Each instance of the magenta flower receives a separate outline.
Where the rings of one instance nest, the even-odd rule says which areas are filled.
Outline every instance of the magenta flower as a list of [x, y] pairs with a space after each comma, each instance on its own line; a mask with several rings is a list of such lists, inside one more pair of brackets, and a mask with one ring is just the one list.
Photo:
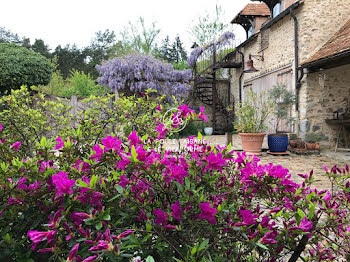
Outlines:
[[86, 219], [91, 218], [91, 215], [88, 214], [83, 212], [78, 212], [74, 211], [71, 215], [71, 216], [72, 221], [73, 219], [74, 225], [78, 226], [82, 224], [82, 222]]
[[80, 172], [85, 172], [89, 171], [90, 166], [89, 164], [85, 162], [80, 159], [79, 158], [73, 166], [72, 164], [72, 167], [77, 169]]
[[307, 221], [309, 220], [305, 217], [306, 218], [302, 219], [298, 228], [306, 232], [308, 232], [312, 229], [313, 225], [314, 224], [310, 221]]
[[96, 255], [92, 256], [87, 257], [84, 261], [83, 259], [83, 262], [92, 262], [96, 260], [98, 256]]
[[60, 171], [57, 175], [53, 175], [52, 178], [53, 183], [56, 185], [57, 191], [57, 196], [61, 196], [68, 193], [70, 196], [73, 192], [72, 188], [75, 184], [75, 180], [72, 180], [68, 179], [68, 172], [64, 172]]
[[114, 239], [118, 239], [118, 240], [126, 237], [130, 235], [135, 231], [132, 230], [127, 230], [125, 231], [119, 235], [118, 236], [114, 235], [113, 236]]
[[34, 250], [38, 243], [39, 243], [45, 239], [45, 237], [48, 243], [52, 243], [54, 239], [55, 231], [47, 231], [43, 232], [35, 231], [28, 231], [27, 235], [33, 243], [33, 245], [32, 249]]
[[331, 195], [329, 191], [327, 191], [327, 192], [322, 198], [325, 202], [329, 202], [331, 198]]
[[96, 159], [98, 162], [102, 156], [103, 152], [103, 150], [100, 145], [95, 145], [94, 147], [93, 145], [93, 150], [97, 153], [92, 155], [91, 154], [90, 159]]
[[79, 243], [75, 245], [70, 252], [69, 256], [67, 261], [70, 262], [68, 261], [73, 261], [73, 260], [77, 253], [79, 248]]
[[173, 204], [171, 204], [172, 214], [171, 212], [172, 217], [173, 217], [180, 222], [181, 222], [182, 218], [182, 210], [180, 204], [180, 202], [178, 201]]
[[110, 247], [109, 246], [104, 240], [99, 240], [99, 241], [98, 245], [90, 248], [89, 251], [95, 251], [106, 250]]
[[274, 232], [269, 232], [265, 234], [261, 240], [261, 243], [264, 244], [274, 244], [278, 243], [275, 239], [277, 236], [278, 235], [276, 231], [272, 231]]
[[160, 225], [161, 225], [165, 226], [168, 220], [168, 214], [164, 213], [161, 209], [157, 209], [153, 211], [153, 214], [157, 216], [156, 220], [155, 218], [155, 224]]
[[211, 152], [207, 159], [206, 159], [208, 163], [204, 170], [208, 170], [206, 169], [213, 170], [217, 170], [222, 171], [222, 167], [224, 166], [226, 162], [223, 158], [221, 153], [217, 153], [217, 155], [216, 156], [214, 152]]
[[196, 116], [201, 119], [205, 122], [207, 122], [208, 118], [204, 113], [204, 108], [205, 107], [201, 106], [200, 113]]
[[250, 210], [239, 210], [240, 214], [241, 212], [242, 218], [244, 225], [251, 225], [256, 224], [256, 223], [255, 219], [259, 216], [255, 215], [253, 216]]
[[57, 143], [55, 147], [55, 150], [59, 150], [61, 148], [65, 146], [64, 142], [60, 136], [58, 136], [56, 140]]
[[134, 145], [135, 146], [136, 146], [142, 142], [142, 141], [138, 136], [136, 132], [137, 131], [132, 131], [128, 138], [128, 139], [130, 142], [130, 146]]
[[120, 179], [119, 185], [124, 188], [130, 183], [130, 182], [127, 177], [126, 175], [122, 175], [121, 174]]
[[37, 250], [38, 253], [50, 253], [54, 251], [54, 247], [50, 247], [52, 248], [45, 248]]
[[20, 146], [21, 146], [21, 142], [19, 141], [18, 141], [14, 143], [9, 147], [12, 148], [17, 151], [18, 151]]
[[104, 146], [104, 151], [106, 152], [112, 149], [113, 150], [115, 150], [120, 151], [121, 147], [121, 145], [122, 141], [116, 137], [109, 136], [105, 138], [102, 138], [102, 143]]
[[125, 170], [126, 166], [130, 164], [131, 163], [130, 159], [123, 155], [122, 154], [122, 159], [117, 162], [117, 164], [116, 168], [123, 170]]
[[157, 139], [166, 139], [166, 136], [165, 136], [168, 131], [168, 129], [164, 127], [166, 126], [163, 124], [158, 124], [157, 128], [156, 126], [156, 131], [157, 131], [159, 135], [158, 135]]
[[215, 208], [210, 207], [210, 203], [208, 202], [204, 203], [200, 203], [200, 207], [202, 211], [199, 215], [199, 219], [203, 219], [207, 220], [210, 224], [216, 224], [215, 213], [216, 215], [217, 211]]
[[170, 178], [176, 180], [178, 183], [183, 184], [183, 177], [188, 177], [188, 172], [181, 166], [175, 165], [171, 167], [171, 174]]
[[2, 131], [2, 126], [0, 122], [0, 131]]
[[[159, 104], [156, 108], [155, 110], [160, 111], [158, 112], [162, 111], [162, 106]], [[0, 129], [0, 131], [1, 131], [1, 130]]]

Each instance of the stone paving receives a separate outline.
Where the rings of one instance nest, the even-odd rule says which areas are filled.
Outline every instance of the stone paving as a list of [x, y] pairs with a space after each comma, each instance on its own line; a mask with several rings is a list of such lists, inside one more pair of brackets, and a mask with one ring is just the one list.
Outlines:
[[[297, 174], [307, 174], [313, 169], [316, 182], [315, 180], [314, 186], [318, 189], [329, 189], [331, 186], [327, 178], [323, 169], [323, 164], [330, 168], [335, 165], [343, 168], [346, 163], [350, 165], [350, 152], [339, 152], [335, 153], [328, 150], [321, 150], [320, 155], [298, 155], [290, 153], [289, 155], [281, 156], [276, 156], [263, 152], [260, 158], [262, 164], [272, 163], [275, 165], [281, 165], [285, 168], [289, 169], [293, 179], [294, 180], [299, 183], [304, 180]], [[223, 135], [218, 135], [214, 136], [203, 137], [210, 144], [223, 146], [226, 145], [226, 137]], [[166, 147], [171, 150], [178, 150], [179, 146], [183, 147], [188, 143], [188, 139], [174, 140], [176, 139], [166, 141]], [[239, 135], [233, 135], [232, 143], [233, 147], [236, 151], [242, 151], [241, 141]], [[263, 146], [263, 150], [266, 151], [268, 147], [267, 144], [267, 139], [265, 138]]]

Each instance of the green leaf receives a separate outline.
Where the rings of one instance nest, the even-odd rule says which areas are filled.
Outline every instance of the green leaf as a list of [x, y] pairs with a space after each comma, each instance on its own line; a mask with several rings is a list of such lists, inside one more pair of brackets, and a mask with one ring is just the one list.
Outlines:
[[139, 160], [137, 158], [138, 155], [135, 149], [134, 145], [133, 145], [131, 150], [131, 154], [134, 161], [134, 162], [138, 162]]
[[118, 185], [116, 185], [115, 188], [118, 192], [119, 194], [123, 194], [124, 190], [124, 188], [122, 186]]
[[305, 213], [299, 208], [298, 208], [297, 212], [301, 219], [303, 219], [305, 217]]
[[155, 262], [154, 258], [152, 256], [148, 256], [146, 259], [146, 262]]
[[102, 226], [103, 226], [101, 221], [97, 222], [95, 226], [97, 230], [101, 230]]
[[266, 246], [262, 244], [257, 242], [258, 243], [255, 243], [257, 246], [263, 249], [268, 250], [268, 246], [267, 248]]
[[191, 255], [193, 255], [197, 252], [197, 248], [195, 247], [194, 246], [191, 250]]
[[308, 218], [310, 221], [313, 217], [315, 213], [315, 205], [312, 203], [310, 203], [309, 206], [309, 211]]
[[103, 220], [110, 221], [111, 220], [111, 216], [109, 214], [105, 214], [103, 217]]
[[88, 184], [85, 182], [81, 180], [78, 180], [77, 182], [78, 186], [84, 187], [85, 188], [89, 188], [90, 187], [89, 184]]
[[205, 239], [200, 245], [198, 251], [200, 251], [207, 247], [209, 243], [209, 239]]
[[152, 229], [152, 225], [149, 223], [146, 224], [146, 229], [147, 231], [151, 231]]
[[95, 185], [97, 181], [97, 176], [95, 175], [93, 175], [90, 181], [90, 186], [92, 189]]
[[203, 137], [201, 133], [199, 131], [198, 133], [198, 140], [201, 141]]

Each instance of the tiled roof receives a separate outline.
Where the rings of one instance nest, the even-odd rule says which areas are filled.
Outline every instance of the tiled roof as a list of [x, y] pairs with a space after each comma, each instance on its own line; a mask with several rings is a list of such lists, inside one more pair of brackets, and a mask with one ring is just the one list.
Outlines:
[[237, 14], [234, 18], [231, 23], [234, 23], [238, 16], [270, 16], [270, 11], [267, 5], [263, 3], [259, 4], [254, 4], [250, 3], [252, 4], [247, 4], [240, 13]]
[[306, 64], [322, 59], [341, 53], [345, 51], [350, 51], [350, 20], [348, 20], [345, 24], [336, 34], [332, 36], [324, 46], [316, 52], [313, 56], [302, 64]]

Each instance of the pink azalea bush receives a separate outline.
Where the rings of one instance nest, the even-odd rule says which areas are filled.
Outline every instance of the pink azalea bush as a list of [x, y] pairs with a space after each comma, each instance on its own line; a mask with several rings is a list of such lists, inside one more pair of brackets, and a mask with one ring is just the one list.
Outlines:
[[[249, 157], [242, 153], [234, 154], [230, 147], [212, 146], [204, 143], [199, 135], [197, 144], [192, 136], [185, 151], [174, 153], [163, 149], [156, 138], [149, 143], [148, 137], [142, 137], [136, 132], [131, 132], [127, 139], [111, 135], [104, 136], [94, 144], [85, 145], [78, 131], [75, 136], [45, 139], [32, 157], [21, 158], [21, 145], [17, 148], [6, 141], [0, 144], [0, 195], [1, 199], [0, 220], [0, 261], [129, 261], [134, 258], [143, 261], [152, 257], [155, 261], [297, 261], [301, 259], [305, 261], [345, 261], [349, 258], [350, 230], [349, 220], [350, 186], [348, 165], [343, 170], [336, 166], [328, 170], [325, 166], [325, 171], [332, 181], [336, 191], [317, 190], [312, 187], [314, 176], [313, 172], [300, 175], [306, 180], [301, 184], [294, 183], [287, 169], [272, 164], [260, 165], [258, 157]], [[179, 115], [184, 118], [197, 116], [187, 107], [178, 107]], [[153, 137], [158, 136], [165, 128], [159, 127]], [[5, 134], [0, 130], [0, 139], [4, 139]], [[90, 151], [80, 150], [89, 145]], [[60, 154], [52, 152], [55, 147]]]

